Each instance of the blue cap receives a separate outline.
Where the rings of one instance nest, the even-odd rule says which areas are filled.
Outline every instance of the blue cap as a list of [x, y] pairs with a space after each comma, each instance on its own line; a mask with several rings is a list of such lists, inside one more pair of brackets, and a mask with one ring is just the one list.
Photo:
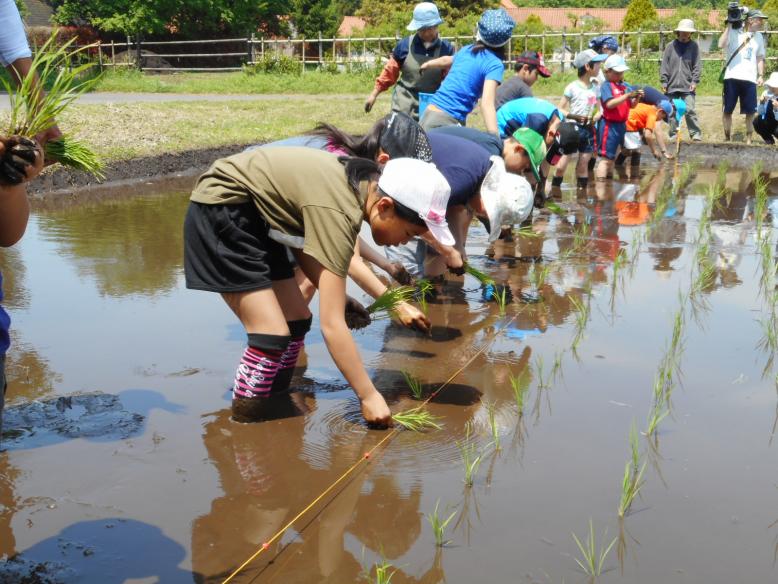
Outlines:
[[478, 23], [478, 39], [486, 45], [490, 47], [500, 47], [506, 44], [510, 38], [516, 23], [504, 9], [491, 9], [484, 12]]
[[589, 47], [599, 52], [603, 49], [607, 49], [615, 52], [619, 50], [618, 40], [613, 35], [601, 35], [592, 39], [589, 43]]
[[673, 113], [673, 107], [669, 100], [661, 100], [657, 105], [658, 108], [665, 112], [667, 120], [669, 120]]
[[411, 31], [415, 31], [424, 28], [428, 28], [440, 25], [443, 21], [435, 4], [431, 2], [421, 2], [415, 6], [413, 13], [413, 17], [407, 29]]

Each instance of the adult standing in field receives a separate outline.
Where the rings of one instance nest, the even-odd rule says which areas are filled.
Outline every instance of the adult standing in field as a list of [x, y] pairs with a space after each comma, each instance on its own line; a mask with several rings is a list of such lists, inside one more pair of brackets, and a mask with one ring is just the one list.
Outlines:
[[423, 2], [416, 5], [413, 12], [413, 18], [407, 28], [415, 33], [404, 38], [396, 45], [388, 62], [376, 80], [374, 89], [365, 101], [364, 108], [366, 113], [371, 111], [379, 94], [394, 86], [391, 110], [406, 113], [418, 121], [419, 113], [419, 93], [434, 93], [440, 86], [447, 68], [426, 68], [422, 66], [430, 60], [452, 56], [455, 51], [451, 43], [440, 38], [438, 28], [443, 21], [436, 6], [430, 2]]
[[539, 77], [549, 78], [552, 74], [545, 66], [542, 54], [535, 51], [524, 51], [516, 60], [514, 67], [516, 74], [498, 87], [495, 100], [495, 108], [498, 109], [507, 102], [524, 97], [533, 97], [532, 87]]
[[466, 125], [466, 119], [480, 98], [482, 114], [487, 131], [494, 134], [498, 133], [495, 103], [496, 90], [502, 81], [504, 72], [505, 46], [508, 42], [515, 26], [515, 22], [504, 9], [486, 10], [478, 22], [476, 43], [464, 47], [453, 57], [443, 57], [425, 63], [425, 67], [444, 67], [451, 64], [451, 68], [438, 91], [434, 94], [421, 119], [421, 125], [425, 130], [450, 125]]
[[753, 9], [746, 14], [745, 22], [737, 29], [738, 21], [728, 18], [727, 25], [719, 39], [718, 46], [725, 51], [727, 62], [724, 74], [723, 101], [723, 125], [725, 141], [731, 141], [732, 116], [736, 104], [740, 100], [740, 113], [745, 115], [745, 132], [747, 145], [751, 143], [754, 117], [757, 110], [757, 87], [763, 84], [765, 60], [765, 46], [763, 36], [760, 31], [767, 17], [761, 10]]
[[[24, 187], [17, 186], [22, 182], [28, 180], [39, 172], [40, 167], [33, 174], [29, 169], [37, 163], [32, 153], [37, 151], [34, 145], [27, 140], [23, 145], [14, 140], [10, 142], [4, 142], [0, 150], [0, 246], [7, 247], [15, 244], [25, 231], [29, 214], [29, 208]], [[31, 53], [19, 12], [13, 0], [0, 0], [0, 61], [7, 71], [14, 83], [18, 83], [28, 75], [32, 66]], [[5, 368], [5, 356], [10, 344], [9, 334], [10, 318], [0, 304], [0, 434], [2, 430], [2, 414], [6, 387]], [[55, 139], [61, 135], [59, 128], [55, 125], [37, 138], [41, 146], [48, 140]], [[2, 273], [0, 273], [0, 303], [3, 299], [2, 290]]]
[[[679, 99], [684, 101], [686, 105], [686, 112], [685, 116], [690, 136], [693, 141], [702, 141], [702, 133], [695, 109], [696, 89], [700, 80], [702, 68], [698, 44], [691, 39], [691, 35], [697, 32], [692, 19], [681, 19], [675, 30], [677, 38], [665, 48], [660, 69], [660, 81], [663, 93], [672, 99]], [[668, 121], [669, 127], [669, 139], [674, 139], [679, 124], [675, 116], [670, 116]]]

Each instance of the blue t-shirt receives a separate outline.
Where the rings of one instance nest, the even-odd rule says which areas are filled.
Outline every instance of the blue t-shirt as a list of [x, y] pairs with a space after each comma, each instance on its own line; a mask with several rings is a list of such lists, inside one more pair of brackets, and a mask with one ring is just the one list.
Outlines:
[[503, 139], [493, 134], [474, 129], [469, 127], [452, 125], [435, 128], [427, 132], [428, 137], [432, 133], [442, 133], [466, 139], [477, 144], [486, 150], [491, 155], [503, 157], [504, 142]]
[[564, 118], [556, 106], [549, 101], [533, 97], [525, 97], [508, 102], [497, 111], [497, 121], [500, 134], [504, 137], [512, 135], [518, 128], [527, 127], [533, 129], [542, 136], [546, 134], [551, 117], [556, 114], [560, 119]]
[[480, 187], [492, 164], [489, 154], [486, 149], [467, 139], [439, 132], [429, 132], [428, 137], [432, 151], [432, 161], [448, 182], [451, 192], [447, 206], [464, 205], [472, 198], [480, 192]]
[[[0, 304], [0, 356], [6, 353], [10, 345], [9, 331], [10, 323], [10, 318], [6, 311], [3, 308]], [[3, 299], [2, 282], [2, 274], [0, 271], [0, 303]], [[2, 391], [1, 386], [0, 391]]]
[[430, 103], [464, 123], [468, 114], [472, 111], [482, 94], [485, 80], [493, 80], [501, 83], [503, 76], [504, 66], [501, 60], [489, 49], [481, 50], [473, 55], [473, 45], [468, 45], [455, 54], [451, 68], [437, 92], [432, 96]]

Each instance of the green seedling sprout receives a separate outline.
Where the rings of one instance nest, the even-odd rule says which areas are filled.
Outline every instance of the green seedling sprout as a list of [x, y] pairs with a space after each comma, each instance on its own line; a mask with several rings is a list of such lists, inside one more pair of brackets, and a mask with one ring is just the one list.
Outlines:
[[518, 375], [509, 374], [509, 379], [514, 396], [515, 403], [516, 403], [519, 416], [523, 416], [525, 401], [529, 385], [529, 377], [527, 369], [525, 369]]
[[427, 300], [428, 296], [432, 293], [434, 286], [428, 279], [422, 279], [418, 281], [416, 288], [417, 292], [417, 297], [422, 311], [426, 316], [428, 309], [428, 305]]
[[536, 376], [538, 385], [538, 389], [542, 389], [548, 387], [547, 382], [544, 378], [544, 363], [542, 355], [538, 355], [535, 359], [533, 364], [533, 368]]
[[435, 543], [437, 547], [444, 547], [452, 541], [445, 539], [445, 532], [448, 525], [457, 513], [454, 511], [443, 521], [439, 515], [438, 510], [440, 501], [438, 500], [436, 503], [434, 511], [427, 515], [427, 519], [433, 531], [435, 539]]
[[650, 437], [655, 435], [659, 425], [670, 412], [664, 407], [663, 402], [659, 404], [655, 404], [650, 411], [647, 426], [646, 435]]
[[423, 395], [423, 385], [420, 380], [419, 380], [413, 376], [407, 371], [403, 370], [402, 373], [406, 383], [411, 391], [412, 395], [414, 399], [418, 400], [422, 399]]
[[493, 296], [498, 305], [499, 313], [500, 316], [505, 316], [506, 312], [507, 300], [507, 288], [503, 286], [500, 292], [494, 291]]
[[[73, 67], [71, 63], [95, 45], [73, 48], [75, 37], [58, 47], [56, 32], [43, 45], [36, 50], [29, 71], [23, 76], [16, 72], [21, 82], [16, 87], [7, 78], [0, 79], [3, 87], [9, 96], [10, 104], [9, 122], [4, 133], [10, 135], [20, 135], [31, 138], [52, 128], [60, 116], [79, 96], [92, 89], [98, 80], [97, 76], [89, 78], [84, 74], [95, 64], [91, 63]], [[100, 175], [102, 166], [95, 154], [85, 145], [66, 137], [61, 144], [51, 147], [50, 158], [69, 166]]]
[[566, 213], [565, 210], [557, 204], [552, 201], [547, 200], [544, 205], [546, 209], [559, 216], [565, 217]]
[[468, 422], [465, 427], [466, 432], [465, 439], [461, 442], [457, 441], [456, 444], [459, 449], [464, 468], [464, 482], [467, 487], [473, 487], [474, 480], [483, 457], [482, 453], [477, 453], [475, 444], [471, 440], [472, 425]]
[[366, 310], [372, 315], [380, 312], [384, 312], [388, 315], [396, 311], [397, 306], [402, 303], [410, 301], [413, 297], [414, 292], [414, 288], [410, 286], [398, 286], [389, 288], [372, 303]]
[[420, 406], [407, 411], [394, 414], [392, 417], [394, 421], [405, 429], [416, 432], [422, 432], [428, 430], [439, 430], [443, 428], [439, 422], [440, 418], [432, 415]]
[[633, 421], [630, 433], [630, 441], [631, 459], [626, 463], [622, 485], [622, 490], [621, 497], [618, 509], [618, 514], [621, 519], [628, 513], [632, 503], [635, 498], [639, 493], [644, 483], [643, 476], [646, 467], [646, 463], [640, 464], [640, 457], [638, 448], [639, 444], [638, 431]]
[[500, 433], [496, 418], [496, 412], [495, 405], [492, 401], [486, 404], [487, 408], [487, 417], [494, 446], [497, 451], [501, 450], [500, 441]]
[[374, 565], [375, 575], [375, 584], [390, 584], [393, 577], [398, 570], [384, 558], [379, 562]]
[[[607, 557], [617, 540], [616, 537], [604, 548], [597, 549], [596, 538], [591, 518], [589, 524], [590, 528], [586, 543], [582, 543], [574, 532], [572, 535], [583, 557], [575, 560], [579, 567], [588, 575], [593, 578], [601, 575], [604, 563]], [[607, 538], [607, 527], [603, 536]]]

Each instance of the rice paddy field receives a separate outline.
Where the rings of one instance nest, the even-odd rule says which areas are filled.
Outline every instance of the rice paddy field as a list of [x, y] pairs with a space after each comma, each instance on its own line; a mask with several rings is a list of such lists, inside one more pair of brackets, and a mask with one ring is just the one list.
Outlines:
[[329, 357], [315, 319], [291, 392], [267, 402], [267, 421], [246, 426], [230, 421], [229, 386], [246, 338], [240, 325], [217, 296], [184, 289], [181, 226], [192, 178], [106, 191], [86, 198], [45, 199], [37, 204], [27, 235], [18, 246], [0, 252], [8, 308], [14, 319], [0, 481], [0, 581], [89, 583], [268, 582], [332, 582], [718, 583], [775, 581], [778, 550], [778, 381], [774, 359], [778, 343], [776, 277], [778, 182], [766, 169], [716, 167], [715, 163], [643, 168], [638, 177], [621, 176], [578, 193], [567, 184], [552, 194], [556, 212], [544, 209], [509, 240], [490, 245], [481, 226], [471, 227], [469, 263], [496, 284], [490, 289], [472, 275], [453, 277], [423, 301], [434, 326], [427, 337], [382, 318], [354, 334], [375, 383], [396, 412], [426, 412], [437, 427], [380, 431], [364, 427], [358, 402]]

